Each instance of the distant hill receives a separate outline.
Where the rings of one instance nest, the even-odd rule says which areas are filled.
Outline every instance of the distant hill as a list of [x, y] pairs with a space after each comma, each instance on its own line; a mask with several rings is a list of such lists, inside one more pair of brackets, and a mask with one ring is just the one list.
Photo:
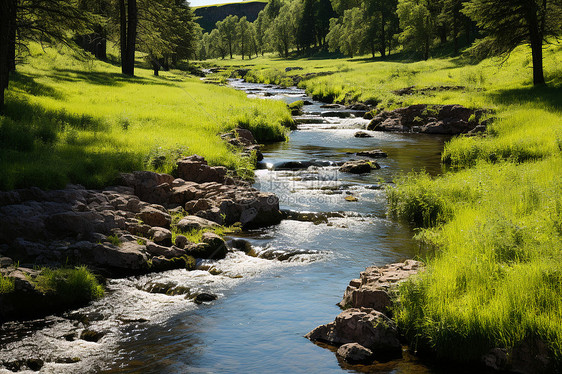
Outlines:
[[233, 3], [211, 6], [199, 7], [194, 9], [195, 15], [201, 17], [197, 21], [203, 29], [203, 32], [210, 32], [215, 26], [216, 22], [221, 21], [229, 15], [236, 15], [239, 17], [247, 16], [248, 21], [252, 22], [256, 20], [259, 12], [264, 9], [267, 3], [266, 1], [252, 1], [248, 2]]

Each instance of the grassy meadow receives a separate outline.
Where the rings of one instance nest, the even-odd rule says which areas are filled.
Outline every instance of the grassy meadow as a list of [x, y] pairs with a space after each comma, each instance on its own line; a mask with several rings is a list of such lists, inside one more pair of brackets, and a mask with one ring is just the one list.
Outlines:
[[228, 88], [205, 84], [198, 79], [180, 71], [162, 72], [161, 77], [153, 77], [150, 69], [136, 68], [134, 79], [123, 76], [118, 66], [81, 57], [65, 48], [43, 50], [37, 45], [31, 45], [30, 54], [17, 68], [6, 94], [5, 115], [0, 117], [0, 190], [31, 186], [46, 188], [60, 188], [69, 183], [79, 183], [91, 187], [100, 187], [112, 183], [119, 172], [142, 170], [172, 171], [175, 159], [181, 155], [198, 154], [203, 156], [213, 165], [223, 165], [247, 177], [253, 168], [249, 159], [240, 157], [218, 135], [238, 126], [251, 129], [260, 141], [283, 140], [286, 134], [286, 125], [291, 123], [290, 113], [283, 103], [248, 99], [244, 93]]
[[[529, 48], [520, 46], [507, 60], [489, 59], [475, 64], [463, 57], [436, 59], [419, 62], [389, 61], [373, 61], [361, 58], [333, 60], [309, 59], [287, 61], [269, 57], [244, 62], [254, 65], [248, 79], [270, 83], [291, 84], [288, 75], [330, 71], [334, 73], [305, 80], [299, 84], [311, 95], [326, 101], [340, 102], [369, 101], [386, 110], [412, 104], [456, 104], [491, 110], [494, 120], [484, 135], [476, 137], [456, 137], [446, 144], [442, 159], [450, 167], [444, 175], [433, 178], [424, 173], [405, 175], [397, 180], [397, 185], [387, 190], [390, 216], [418, 227], [418, 238], [427, 250], [424, 259], [428, 270], [402, 286], [400, 303], [395, 312], [399, 324], [415, 348], [434, 351], [440, 358], [475, 362], [492, 347], [512, 348], [532, 339], [542, 340], [555, 360], [554, 366], [559, 369], [562, 359], [562, 44], [545, 47], [545, 69], [548, 87], [533, 87]], [[463, 86], [453, 90], [433, 90], [400, 97], [392, 91], [410, 86], [421, 88], [448, 86]], [[299, 66], [304, 69], [285, 72], [284, 67]], [[225, 64], [241, 65], [240, 59]]]

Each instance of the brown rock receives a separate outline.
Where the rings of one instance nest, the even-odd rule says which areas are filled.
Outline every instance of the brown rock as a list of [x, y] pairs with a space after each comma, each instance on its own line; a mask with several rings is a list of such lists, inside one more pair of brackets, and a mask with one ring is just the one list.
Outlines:
[[195, 155], [179, 160], [177, 164], [177, 171], [179, 178], [180, 178], [186, 181], [190, 181], [198, 183], [211, 182], [216, 182], [221, 183], [225, 180], [227, 169], [223, 167], [210, 167], [202, 157]]
[[154, 243], [149, 241], [146, 245], [146, 251], [152, 256], [157, 257], [162, 256], [167, 259], [170, 259], [175, 257], [179, 257], [187, 253], [182, 249], [175, 247], [168, 248]]
[[318, 327], [305, 336], [312, 341], [319, 341], [338, 346], [349, 343], [357, 343], [371, 350], [377, 359], [385, 358], [398, 357], [401, 355], [401, 345], [399, 339], [399, 335], [395, 323], [383, 314], [370, 308], [353, 308], [342, 312], [336, 318], [334, 322], [324, 325]]
[[362, 131], [359, 131], [354, 134], [354, 137], [359, 138], [372, 138], [373, 136], [366, 132]]
[[360, 161], [349, 161], [345, 163], [340, 167], [339, 171], [348, 173], [357, 174], [367, 173], [375, 169], [380, 169], [380, 166], [376, 162], [372, 161], [358, 160]]
[[152, 239], [155, 243], [166, 246], [171, 246], [172, 244], [172, 234], [170, 230], [160, 227], [154, 227], [149, 230], [148, 234]]
[[338, 305], [343, 308], [358, 307], [363, 307], [372, 308], [383, 313], [387, 312], [392, 303], [388, 293], [391, 290], [399, 283], [422, 270], [422, 265], [419, 261], [408, 260], [403, 263], [397, 263], [386, 265], [382, 267], [370, 267], [360, 274], [360, 279], [355, 279], [351, 281], [345, 292], [343, 299]]
[[368, 364], [372, 362], [374, 357], [373, 352], [369, 349], [357, 343], [349, 343], [345, 344], [338, 348], [336, 354], [341, 357], [347, 362], [353, 364]]
[[458, 105], [428, 105], [421, 104], [397, 109], [392, 111], [386, 111], [375, 116], [367, 127], [368, 130], [402, 132], [416, 132], [432, 134], [454, 134], [469, 133], [478, 125], [480, 120], [485, 112], [484, 110], [474, 110]]
[[183, 235], [177, 235], [175, 239], [175, 243], [174, 243], [178, 248], [183, 249], [188, 245], [192, 243]]
[[194, 230], [198, 230], [212, 228], [220, 226], [214, 222], [198, 216], [187, 216], [181, 219], [177, 224], [177, 228], [183, 232], [188, 232]]
[[356, 154], [357, 156], [375, 158], [386, 158], [387, 156], [387, 154], [381, 150], [377, 149], [375, 150], [364, 151], [358, 152]]
[[151, 226], [165, 227], [169, 227], [171, 223], [171, 218], [169, 214], [164, 212], [160, 209], [158, 209], [153, 206], [144, 206], [138, 215], [138, 218], [142, 220], [144, 224]]

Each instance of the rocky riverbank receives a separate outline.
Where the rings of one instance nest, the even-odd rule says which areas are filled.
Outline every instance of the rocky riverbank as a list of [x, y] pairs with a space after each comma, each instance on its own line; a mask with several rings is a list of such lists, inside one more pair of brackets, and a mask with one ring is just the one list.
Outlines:
[[307, 334], [305, 337], [314, 342], [322, 342], [334, 346], [339, 347], [336, 354], [351, 364], [372, 364], [375, 360], [382, 362], [401, 357], [402, 353], [401, 337], [397, 327], [392, 318], [391, 309], [393, 301], [393, 296], [399, 283], [418, 273], [422, 268], [422, 264], [413, 260], [408, 260], [403, 263], [397, 263], [379, 267], [370, 267], [360, 274], [360, 278], [352, 280], [346, 290], [343, 299], [338, 305], [345, 310], [336, 317], [335, 321], [318, 327]]
[[[90, 190], [80, 186], [69, 186], [62, 190], [46, 191], [34, 188], [0, 192], [0, 275], [15, 286], [1, 296], [0, 320], [27, 317], [9, 301], [21, 298], [39, 301], [45, 296], [36, 291], [34, 280], [38, 274], [37, 268], [83, 265], [103, 276], [116, 277], [181, 268], [194, 269], [197, 259], [222, 259], [232, 248], [212, 230], [222, 225], [233, 225], [243, 228], [255, 228], [279, 223], [283, 216], [279, 209], [279, 200], [273, 193], [263, 193], [253, 188], [249, 182], [229, 176], [226, 168], [209, 166], [203, 158], [196, 155], [177, 160], [176, 176], [145, 171], [122, 174], [117, 185], [100, 190]], [[250, 132], [241, 131], [226, 136], [232, 141], [238, 142], [252, 151], [257, 150]], [[51, 312], [54, 308], [42, 302], [30, 315], [35, 316]], [[193, 233], [200, 231], [193, 242]]]

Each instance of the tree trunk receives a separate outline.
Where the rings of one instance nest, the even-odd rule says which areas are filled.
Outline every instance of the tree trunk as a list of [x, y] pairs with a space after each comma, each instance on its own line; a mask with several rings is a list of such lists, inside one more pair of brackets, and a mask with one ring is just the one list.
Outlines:
[[151, 63], [152, 64], [154, 76], [159, 76], [160, 64], [157, 62], [153, 60]]
[[385, 16], [384, 12], [381, 12], [381, 33], [380, 37], [381, 45], [380, 51], [382, 59], [386, 58], [385, 57], [386, 45], [385, 24]]
[[121, 61], [122, 73], [126, 75], [127, 68], [126, 70], [127, 58], [127, 16], [126, 11], [125, 0], [119, 0], [120, 29], [120, 47]]
[[527, 10], [527, 20], [532, 52], [533, 70], [533, 85], [544, 85], [545, 83], [543, 67], [543, 34], [540, 27], [536, 8], [533, 7]]
[[545, 81], [543, 67], [543, 53], [542, 38], [538, 35], [531, 33], [531, 47], [532, 51], [533, 71], [533, 85], [544, 85]]
[[12, 35], [15, 35], [16, 2], [16, 0], [0, 0], [0, 113], [3, 112], [4, 102], [4, 92], [7, 88], [9, 84], [9, 75], [12, 65], [16, 61], [11, 57], [12, 39]]
[[8, 71], [10, 72], [16, 70], [16, 48], [17, 26], [17, 0], [8, 0], [11, 4], [10, 9], [8, 15], [10, 19], [9, 21], [10, 23], [8, 54], [7, 56], [8, 60]]
[[431, 37], [427, 36], [425, 41], [424, 44], [424, 60], [428, 60], [429, 56], [429, 45], [430, 43], [429, 38]]
[[459, 52], [458, 39], [458, 14], [455, 12], [453, 12], [453, 37], [454, 51], [454, 55], [457, 56]]
[[132, 76], [134, 75], [135, 52], [136, 48], [137, 25], [138, 23], [138, 11], [137, 4], [136, 0], [128, 0], [127, 5], [127, 11], [128, 15], [127, 24], [127, 33], [126, 54], [126, 58], [127, 62], [125, 74]]

